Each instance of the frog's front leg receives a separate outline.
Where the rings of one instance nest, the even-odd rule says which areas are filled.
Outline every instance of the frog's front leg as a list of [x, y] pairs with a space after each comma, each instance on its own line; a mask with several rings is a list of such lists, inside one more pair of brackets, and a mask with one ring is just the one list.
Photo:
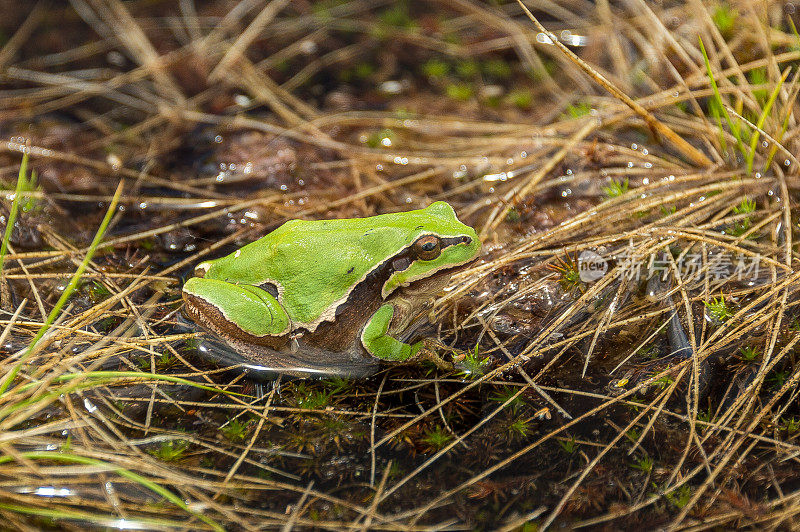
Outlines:
[[363, 345], [370, 354], [377, 358], [384, 360], [400, 362], [405, 361], [417, 354], [421, 347], [422, 343], [418, 342], [412, 345], [399, 341], [388, 334], [395, 310], [392, 304], [387, 303], [381, 306], [373, 315], [365, 326], [361, 334], [361, 340]]
[[188, 280], [183, 287], [183, 296], [187, 303], [187, 308], [195, 320], [220, 332], [234, 335], [241, 331], [255, 337], [271, 337], [287, 334], [290, 329], [290, 321], [289, 317], [276, 298], [266, 291], [256, 286], [235, 284], [216, 279], [194, 277]]

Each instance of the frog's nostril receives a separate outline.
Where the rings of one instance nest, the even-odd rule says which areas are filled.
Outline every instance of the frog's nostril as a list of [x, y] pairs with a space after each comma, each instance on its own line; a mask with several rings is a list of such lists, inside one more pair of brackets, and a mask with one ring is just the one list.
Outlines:
[[204, 278], [211, 265], [209, 261], [198, 264], [195, 268], [194, 273], [194, 277]]

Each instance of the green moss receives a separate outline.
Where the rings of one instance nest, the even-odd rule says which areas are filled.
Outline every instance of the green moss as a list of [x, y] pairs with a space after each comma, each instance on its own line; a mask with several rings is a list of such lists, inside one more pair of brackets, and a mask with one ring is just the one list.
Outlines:
[[712, 19], [722, 35], [727, 38], [731, 36], [738, 16], [736, 12], [726, 1], [716, 7], [712, 15]]
[[444, 447], [452, 440], [452, 436], [441, 426], [438, 425], [432, 429], [427, 431], [421, 440], [431, 448], [433, 449], [438, 450]]
[[751, 346], [748, 346], [740, 348], [740, 355], [741, 359], [747, 362], [752, 362], [756, 360], [760, 354], [757, 348]]
[[368, 78], [376, 71], [376, 65], [370, 62], [359, 62], [354, 68], [354, 78], [361, 80]]
[[629, 188], [629, 181], [626, 177], [623, 181], [611, 180], [608, 186], [603, 187], [602, 190], [605, 196], [609, 199], [615, 198], [620, 196], [628, 192]]
[[510, 78], [513, 72], [511, 64], [505, 60], [499, 59], [490, 59], [481, 63], [481, 71], [487, 76], [499, 80], [504, 80]]
[[239, 441], [243, 439], [251, 422], [249, 421], [242, 422], [239, 418], [235, 418], [225, 425], [221, 430], [226, 439], [233, 442]]
[[163, 441], [158, 449], [152, 450], [151, 449], [150, 454], [164, 461], [176, 461], [183, 457], [185, 453], [188, 449], [190, 444], [188, 441], [180, 439], [170, 439], [172, 440]]
[[645, 456], [640, 458], [630, 465], [635, 469], [637, 469], [646, 473], [651, 473], [653, 466], [653, 461], [649, 456]]
[[516, 208], [511, 208], [508, 213], [506, 217], [506, 221], [510, 223], [517, 223], [521, 220], [521, 216], [519, 212]]
[[755, 201], [745, 197], [738, 206], [736, 206], [733, 210], [735, 214], [745, 214], [754, 212], [756, 209], [756, 205]]
[[465, 60], [459, 61], [456, 65], [456, 73], [459, 77], [463, 79], [470, 80], [474, 78], [479, 74], [480, 70], [478, 63], [476, 61], [469, 59], [471, 60]]
[[472, 98], [474, 94], [474, 90], [472, 86], [464, 83], [452, 83], [447, 85], [445, 91], [447, 96], [452, 99], [459, 101], [466, 101]]
[[331, 401], [332, 392], [328, 390], [318, 390], [305, 383], [299, 383], [295, 389], [295, 401], [298, 407], [302, 409], [313, 410], [317, 410], [322, 409], [329, 405]]
[[450, 73], [450, 65], [446, 62], [440, 59], [432, 58], [425, 62], [422, 66], [422, 73], [429, 78], [436, 80], [442, 79]]
[[768, 382], [773, 390], [777, 390], [781, 388], [785, 384], [789, 374], [789, 372], [784, 370], [774, 371], [767, 379]]
[[168, 350], [164, 350], [161, 354], [157, 361], [157, 366], [161, 369], [165, 369], [170, 367], [176, 364], [178, 360], [173, 353]]
[[690, 486], [685, 484], [681, 486], [676, 490], [670, 492], [665, 495], [666, 499], [674, 506], [680, 509], [686, 506], [691, 499], [692, 495], [692, 490]]
[[395, 143], [395, 133], [390, 129], [383, 129], [373, 133], [368, 136], [366, 142], [367, 146], [373, 148], [386, 147], [384, 148], [392, 147]]
[[525, 404], [524, 400], [519, 396], [513, 399], [512, 399], [518, 390], [513, 386], [504, 386], [498, 390], [494, 395], [490, 396], [490, 400], [503, 404], [507, 401], [511, 400], [506, 406], [512, 413], [516, 412], [519, 408]]
[[91, 284], [89, 289], [91, 297], [94, 302], [99, 302], [104, 300], [108, 298], [111, 294], [107, 287], [98, 281], [93, 281]]
[[577, 450], [579, 446], [576, 441], [574, 437], [569, 439], [557, 439], [558, 443], [563, 452], [570, 454], [574, 454]]
[[530, 109], [532, 105], [533, 100], [533, 96], [529, 90], [521, 89], [517, 89], [509, 93], [507, 97], [507, 101], [518, 108], [525, 110]]
[[733, 313], [725, 300], [724, 296], [720, 296], [719, 298], [715, 298], [710, 301], [703, 302], [711, 316], [716, 320], [721, 322], [726, 320], [733, 316]]
[[477, 378], [484, 374], [484, 370], [489, 362], [489, 357], [483, 357], [480, 353], [479, 347], [477, 344], [472, 351], [468, 351], [462, 361], [458, 365], [460, 371], [460, 375], [470, 378]]
[[530, 432], [530, 424], [529, 420], [521, 418], [516, 418], [510, 423], [509, 428], [509, 432], [510, 436], [515, 437], [519, 437], [524, 438], [528, 436]]
[[416, 23], [409, 13], [407, 2], [396, 2], [393, 6], [380, 14], [379, 19], [382, 24], [391, 28], [399, 29], [412, 30], [416, 28]]
[[592, 107], [589, 103], [583, 102], [579, 102], [577, 103], [568, 105], [565, 111], [562, 115], [562, 117], [569, 118], [577, 118], [588, 115], [591, 111]]

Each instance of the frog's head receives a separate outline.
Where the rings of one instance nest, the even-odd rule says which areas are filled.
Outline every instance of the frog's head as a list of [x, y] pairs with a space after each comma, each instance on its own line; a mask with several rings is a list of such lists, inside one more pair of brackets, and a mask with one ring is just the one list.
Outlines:
[[453, 209], [447, 202], [438, 201], [423, 209], [406, 213], [403, 221], [409, 230], [409, 240], [406, 249], [392, 260], [392, 273], [384, 284], [381, 295], [385, 298], [399, 287], [406, 286], [418, 280], [432, 277], [439, 272], [457, 267], [472, 261], [479, 255], [481, 243], [475, 230], [459, 221]]

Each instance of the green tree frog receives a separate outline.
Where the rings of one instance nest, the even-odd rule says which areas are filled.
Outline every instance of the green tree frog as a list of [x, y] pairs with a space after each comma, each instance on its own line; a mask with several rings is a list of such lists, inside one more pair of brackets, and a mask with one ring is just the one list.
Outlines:
[[193, 321], [221, 338], [248, 361], [271, 368], [300, 368], [306, 371], [329, 373], [356, 373], [381, 361], [405, 361], [417, 354], [422, 342], [406, 343], [435, 295], [444, 288], [453, 269], [474, 260], [480, 252], [481, 243], [474, 229], [460, 222], [451, 206], [440, 200], [423, 209], [363, 218], [322, 220], [290, 220], [260, 239], [224, 257], [200, 263], [182, 289], [186, 312]]

